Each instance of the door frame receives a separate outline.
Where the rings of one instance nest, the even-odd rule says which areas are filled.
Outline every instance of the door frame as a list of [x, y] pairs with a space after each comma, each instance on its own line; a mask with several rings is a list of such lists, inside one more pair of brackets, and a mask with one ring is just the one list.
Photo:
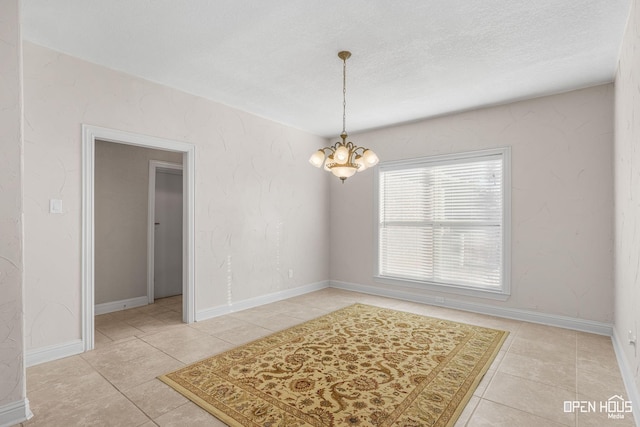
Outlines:
[[[150, 160], [149, 165], [148, 209], [147, 228], [147, 295], [149, 304], [154, 303], [155, 285], [155, 231], [155, 205], [156, 183], [156, 175], [157, 171], [177, 174], [176, 171], [180, 171], [180, 175], [182, 175], [184, 181], [183, 168], [182, 164], [173, 163], [164, 161]], [[183, 206], [184, 204], [184, 196], [183, 198]]]
[[195, 145], [188, 143], [117, 130], [82, 124], [82, 242], [81, 275], [82, 339], [84, 352], [94, 349], [95, 305], [95, 278], [94, 274], [95, 260], [95, 241], [94, 237], [95, 221], [94, 215], [95, 179], [95, 141], [98, 140], [135, 146], [183, 153], [183, 318], [183, 322], [190, 323], [195, 322], [195, 228], [194, 224], [195, 210]]

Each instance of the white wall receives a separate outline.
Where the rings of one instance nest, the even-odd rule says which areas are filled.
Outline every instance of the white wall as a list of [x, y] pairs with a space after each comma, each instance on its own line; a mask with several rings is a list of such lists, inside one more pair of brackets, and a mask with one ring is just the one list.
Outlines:
[[159, 160], [182, 164], [182, 154], [96, 140], [95, 149], [95, 267], [95, 304], [124, 300], [147, 295], [147, 239], [149, 167], [149, 160]]
[[23, 305], [23, 181], [22, 156], [23, 147], [22, 86], [22, 57], [20, 19], [20, 2], [16, 0], [0, 0], [0, 425], [20, 421], [28, 409], [26, 405], [23, 326], [24, 322]]
[[[24, 43], [25, 135], [25, 193], [26, 333], [27, 349], [33, 349], [77, 340], [81, 335], [80, 277], [81, 221], [81, 123], [193, 143], [196, 147], [195, 180], [196, 311], [228, 304], [228, 286], [234, 302], [328, 279], [328, 175], [308, 165], [307, 158], [313, 150], [327, 143], [324, 139], [209, 101], [102, 67], [29, 43]], [[46, 202], [51, 198], [63, 198], [65, 210], [63, 215], [48, 215]], [[293, 280], [287, 277], [288, 268], [294, 270]]]
[[628, 344], [628, 333], [630, 329], [636, 338], [640, 332], [640, 54], [640, 1], [633, 0], [630, 15], [625, 34], [615, 84], [615, 214], [615, 333], [624, 351], [623, 358], [635, 382], [636, 396], [640, 388], [640, 355], [635, 347]]
[[[612, 157], [613, 131], [613, 88], [611, 84], [403, 125], [350, 136], [355, 144], [371, 148], [385, 161], [508, 146], [512, 148], [512, 295], [506, 302], [480, 298], [445, 295], [448, 298], [609, 323], [613, 321], [613, 270], [612, 241], [613, 234]], [[373, 281], [374, 266], [373, 171], [364, 171], [342, 184], [334, 178], [331, 185], [331, 226], [330, 280], [382, 288], [386, 286]], [[415, 295], [444, 295], [410, 288], [397, 288]]]

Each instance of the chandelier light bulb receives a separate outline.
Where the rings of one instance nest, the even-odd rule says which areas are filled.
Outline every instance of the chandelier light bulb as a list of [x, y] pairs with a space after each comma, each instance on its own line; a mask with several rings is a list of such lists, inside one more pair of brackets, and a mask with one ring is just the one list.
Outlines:
[[344, 145], [340, 145], [336, 150], [334, 154], [334, 158], [336, 159], [338, 163], [343, 164], [347, 162], [349, 155], [349, 150]]

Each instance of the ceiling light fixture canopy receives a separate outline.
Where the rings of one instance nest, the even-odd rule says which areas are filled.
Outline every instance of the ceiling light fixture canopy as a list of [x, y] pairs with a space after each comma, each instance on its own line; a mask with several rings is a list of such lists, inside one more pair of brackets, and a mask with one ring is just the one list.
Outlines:
[[358, 172], [374, 166], [379, 162], [377, 155], [371, 150], [363, 147], [359, 147], [347, 140], [348, 135], [346, 132], [346, 61], [352, 54], [347, 51], [340, 51], [337, 56], [343, 61], [343, 127], [340, 136], [341, 140], [330, 146], [319, 149], [310, 157], [309, 162], [314, 166], [321, 168], [324, 164], [324, 170], [331, 172], [336, 176], [341, 179], [343, 183], [348, 178]]

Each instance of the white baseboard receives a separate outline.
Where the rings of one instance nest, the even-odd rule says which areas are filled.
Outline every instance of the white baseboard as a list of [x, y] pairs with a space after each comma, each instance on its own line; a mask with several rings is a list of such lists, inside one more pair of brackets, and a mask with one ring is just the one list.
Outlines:
[[633, 369], [629, 365], [624, 352], [624, 344], [625, 340], [619, 336], [615, 327], [613, 330], [612, 340], [615, 353], [622, 377], [627, 393], [627, 400], [631, 401], [633, 408], [632, 412], [634, 416], [636, 425], [640, 425], [640, 393], [636, 385], [633, 373]]
[[[329, 287], [382, 296], [473, 312], [506, 318], [561, 327], [586, 332], [609, 336], [613, 335], [613, 324], [570, 317], [478, 303], [462, 301], [454, 299], [430, 296], [371, 286], [338, 281], [322, 281], [261, 296], [238, 301], [228, 305], [224, 305], [198, 311], [195, 317], [195, 321], [201, 321], [215, 317], [283, 300]], [[26, 358], [26, 366], [31, 366], [81, 353], [84, 349], [82, 339], [70, 342], [27, 351]], [[136, 306], [142, 306], [147, 304], [147, 297], [141, 297], [128, 300], [96, 305], [96, 314], [116, 311]], [[116, 304], [117, 307], [109, 311], [98, 311], [99, 307]], [[640, 404], [640, 398], [633, 403]]]
[[29, 401], [26, 397], [25, 399], [1, 406], [0, 407], [0, 427], [7, 427], [16, 425], [27, 420], [34, 416], [29, 407]]
[[423, 295], [391, 289], [385, 289], [371, 286], [338, 281], [330, 281], [330, 286], [341, 289], [410, 301], [490, 315], [500, 317], [560, 327], [575, 330], [603, 335], [611, 336], [613, 331], [613, 325], [608, 323], [594, 321], [521, 309], [510, 308], [446, 298]]
[[147, 305], [149, 301], [147, 296], [139, 297], [116, 301], [99, 304], [95, 304], [95, 315], [104, 314]]
[[53, 345], [35, 349], [27, 350], [26, 355], [26, 366], [28, 367], [74, 355], [84, 352], [84, 345], [82, 340], [78, 339], [67, 343]]
[[201, 321], [226, 314], [243, 310], [279, 301], [308, 293], [323, 289], [329, 286], [328, 280], [314, 283], [265, 295], [235, 302], [229, 305], [220, 306], [198, 311], [196, 314], [196, 321]]

